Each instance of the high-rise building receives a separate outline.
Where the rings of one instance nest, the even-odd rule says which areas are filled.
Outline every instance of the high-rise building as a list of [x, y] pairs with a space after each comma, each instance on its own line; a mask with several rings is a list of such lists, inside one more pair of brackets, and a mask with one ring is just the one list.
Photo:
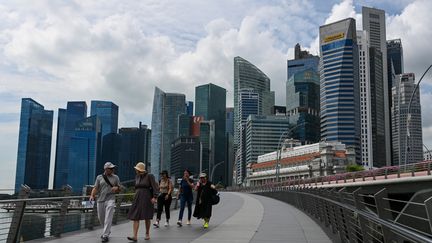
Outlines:
[[215, 170], [213, 179], [215, 183], [220, 182], [225, 185], [227, 184], [227, 164], [225, 152], [226, 146], [226, 90], [223, 88], [211, 83], [195, 87], [195, 116], [202, 116], [206, 121], [214, 120], [215, 126], [215, 134], [214, 138], [215, 142], [214, 147], [214, 158], [211, 170]]
[[271, 115], [286, 115], [287, 112], [286, 107], [287, 106], [280, 106], [276, 105], [272, 107], [272, 110]]
[[239, 106], [239, 91], [245, 88], [251, 88], [259, 94], [259, 110], [260, 114], [265, 115], [271, 114], [271, 109], [274, 104], [274, 92], [270, 91], [270, 79], [259, 69], [254, 65], [241, 57], [235, 57], [234, 60], [234, 146], [238, 146], [239, 142], [240, 132], [239, 119], [240, 121]]
[[274, 151], [278, 149], [279, 142], [283, 133], [288, 132], [290, 128], [289, 119], [285, 116], [280, 116], [272, 115], [266, 116], [254, 115], [250, 115], [247, 120], [246, 133], [246, 158], [247, 164], [256, 163], [258, 156]]
[[103, 167], [97, 167], [97, 163], [101, 148], [101, 123], [98, 116], [91, 116], [77, 123], [74, 133], [70, 139], [70, 144], [68, 164], [68, 175], [67, 182], [72, 188], [73, 192], [78, 193], [82, 192], [84, 186], [89, 185], [93, 185], [97, 174], [102, 173], [103, 171]]
[[[393, 153], [394, 165], [404, 165], [406, 160], [407, 163], [415, 163], [423, 160], [423, 149], [422, 126], [421, 113], [420, 94], [420, 90], [418, 90], [413, 97], [410, 109], [408, 110], [410, 100], [416, 85], [415, 82], [415, 77], [414, 73], [407, 73], [396, 76], [396, 82], [392, 89], [393, 102], [392, 107], [392, 114]], [[408, 158], [406, 158], [406, 153], [408, 153]]]
[[116, 172], [121, 181], [129, 181], [134, 179], [136, 174], [133, 168], [137, 162], [144, 162], [148, 166], [150, 158], [151, 131], [147, 126], [140, 123], [138, 127], [130, 127], [120, 128], [118, 134], [114, 133], [106, 134], [103, 140], [102, 152], [103, 162], [109, 161], [117, 165], [118, 165]]
[[[394, 69], [394, 74], [397, 75], [404, 73], [403, 56], [403, 49], [401, 39], [396, 39], [392, 40], [387, 40], [386, 44], [387, 46], [387, 71], [389, 75], [388, 82], [388, 86], [390, 89], [394, 86], [393, 81], [390, 76], [392, 68]], [[389, 96], [391, 97], [391, 93]]]
[[228, 172], [227, 174], [228, 176], [227, 181], [228, 179], [228, 184], [226, 185], [231, 186], [233, 183], [233, 174], [235, 162], [235, 151], [233, 146], [234, 132], [234, 108], [232, 107], [227, 107], [226, 110], [226, 159], [228, 168]]
[[[383, 94], [385, 94], [384, 99], [384, 125], [385, 147], [385, 151], [381, 151], [385, 153], [385, 159], [386, 165], [391, 165], [391, 140], [390, 135], [391, 127], [390, 106], [388, 96], [390, 93], [391, 86], [389, 89], [388, 83], [387, 62], [387, 53], [386, 32], [385, 13], [383, 10], [372, 8], [366, 7], [362, 7], [362, 22], [363, 30], [366, 30], [368, 34], [370, 47], [375, 48], [375, 52], [381, 51], [381, 67], [376, 66], [375, 68], [380, 68], [376, 72], [382, 75], [382, 81], [379, 79], [375, 81], [371, 79], [371, 82], [376, 83], [382, 83]], [[379, 165], [382, 166], [382, 162], [378, 161]], [[372, 79], [376, 77], [371, 76]]]
[[228, 133], [232, 135], [234, 134], [234, 108], [232, 107], [227, 107], [226, 110], [226, 133]]
[[193, 116], [194, 107], [194, 103], [191, 101], [187, 101], [186, 104], [186, 115], [191, 116]]
[[320, 105], [319, 101], [320, 93], [320, 84], [318, 68], [319, 62], [319, 57], [311, 55], [306, 51], [301, 51], [299, 43], [295, 47], [295, 60], [288, 60], [287, 67], [288, 78], [286, 84], [286, 108], [290, 123], [297, 126], [294, 130], [294, 137], [299, 140], [304, 144], [308, 144], [318, 142], [320, 138], [320, 115], [319, 117]]
[[354, 146], [356, 153], [357, 163], [360, 163], [361, 159], [360, 137], [361, 133], [360, 127], [361, 123], [360, 116], [360, 110], [359, 63], [356, 32], [354, 19], [349, 18], [337, 22], [326, 25], [320, 27], [320, 88], [321, 92], [320, 97], [321, 135], [321, 139], [328, 142], [339, 141], [349, 146]]
[[100, 101], [94, 100], [92, 101], [91, 102], [91, 116], [97, 115], [98, 116], [102, 126], [102, 137], [109, 133], [117, 133], [118, 127], [118, 114], [119, 108], [117, 105], [110, 101]]
[[151, 163], [149, 166], [151, 172], [158, 177], [160, 172], [163, 170], [169, 170], [171, 161], [171, 143], [177, 138], [178, 132], [178, 120], [180, 115], [185, 113], [185, 94], [167, 93], [156, 87], [153, 102], [152, 121], [151, 128], [152, 126], [151, 143]]
[[81, 121], [87, 117], [87, 104], [83, 101], [72, 101], [67, 103], [67, 109], [59, 109], [58, 120], [57, 139], [56, 150], [56, 154], [54, 174], [54, 188], [59, 189], [67, 183], [69, 168], [68, 170], [69, 158], [70, 138], [74, 135], [76, 126], [79, 121]]
[[171, 151], [171, 156], [172, 160], [171, 165], [171, 177], [176, 178], [182, 178], [184, 170], [187, 169], [197, 178], [197, 175], [201, 172], [199, 171], [200, 165], [200, 142], [199, 137], [194, 137], [188, 136], [186, 137], [180, 137], [175, 140], [172, 144]]
[[30, 98], [23, 98], [21, 102], [21, 110], [19, 132], [15, 188], [15, 192], [18, 192], [24, 183], [33, 189], [48, 189], [51, 148], [51, 144], [53, 120], [53, 111], [45, 110], [43, 106]]

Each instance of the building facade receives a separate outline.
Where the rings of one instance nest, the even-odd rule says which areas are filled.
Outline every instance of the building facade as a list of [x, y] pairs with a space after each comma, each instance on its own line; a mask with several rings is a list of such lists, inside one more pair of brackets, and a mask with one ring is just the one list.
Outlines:
[[320, 27], [320, 50], [321, 54], [320, 59], [320, 96], [321, 140], [328, 142], [334, 142], [338, 141], [355, 148], [358, 163], [361, 163], [361, 150], [360, 139], [361, 135], [360, 104], [359, 67], [359, 61], [355, 23], [355, 19], [350, 18], [326, 25]]
[[68, 168], [69, 160], [70, 138], [74, 135], [75, 131], [76, 124], [81, 121], [87, 117], [87, 106], [86, 102], [82, 101], [71, 101], [67, 103], [67, 109], [59, 109], [58, 118], [58, 124], [56, 146], [55, 168], [54, 171], [54, 188], [59, 190], [63, 186], [67, 184], [68, 174], [69, 170]]
[[[215, 129], [214, 133], [214, 159], [211, 165], [211, 170], [215, 169], [214, 173], [213, 180], [216, 183], [220, 182], [225, 185], [227, 185], [228, 171], [228, 163], [226, 159], [226, 90], [223, 88], [211, 83], [195, 87], [195, 115], [200, 116], [209, 121], [214, 120]], [[219, 165], [215, 167], [218, 163]]]
[[[268, 116], [250, 115], [247, 121], [246, 130], [246, 164], [256, 163], [258, 156], [277, 150], [282, 137], [284, 133], [289, 131], [291, 127], [288, 118], [285, 116]], [[287, 137], [292, 137], [292, 134], [288, 134]]]
[[311, 55], [306, 51], [301, 51], [300, 45], [298, 43], [295, 47], [295, 59], [291, 60], [288, 60], [287, 68], [288, 78], [286, 84], [286, 108], [290, 123], [297, 126], [294, 130], [294, 138], [298, 139], [304, 144], [308, 144], [318, 142], [320, 138], [320, 82], [318, 69], [319, 61], [319, 57]]
[[109, 133], [117, 133], [118, 131], [118, 116], [119, 108], [117, 105], [110, 101], [102, 101], [95, 100], [91, 101], [91, 116], [98, 116], [99, 119], [101, 123], [102, 129], [102, 137]]
[[[302, 179], [320, 176], [325, 176], [345, 172], [346, 165], [355, 163], [355, 153], [354, 148], [347, 147], [343, 144], [339, 142], [319, 143], [292, 147], [283, 147], [280, 156], [280, 160], [277, 159], [278, 151], [274, 151], [270, 153], [265, 154], [258, 157], [258, 162], [250, 166], [247, 178], [247, 184], [251, 186], [256, 186], [276, 182], [278, 177], [283, 181], [290, 179]], [[278, 175], [276, 168], [280, 164], [280, 169]]]
[[185, 136], [187, 137], [180, 137], [175, 140], [174, 141], [171, 146], [171, 156], [172, 160], [171, 167], [171, 177], [176, 178], [174, 179], [182, 178], [184, 170], [188, 169], [196, 179], [200, 172], [200, 152], [201, 154], [200, 147], [200, 141], [199, 137]]
[[[391, 165], [391, 140], [390, 136], [391, 128], [390, 105], [389, 100], [386, 96], [390, 94], [391, 87], [389, 88], [388, 84], [387, 61], [387, 54], [386, 31], [385, 12], [379, 9], [366, 7], [362, 6], [362, 22], [363, 30], [366, 30], [368, 34], [370, 47], [374, 48], [375, 53], [381, 52], [381, 60], [376, 60], [375, 64], [376, 74], [383, 77], [381, 82], [381, 77], [375, 76], [376, 80], [371, 80], [373, 83], [381, 85], [382, 84], [383, 93], [385, 94], [384, 103], [384, 133], [385, 151], [380, 151], [385, 153], [385, 165]], [[380, 157], [376, 164], [378, 167], [384, 165]], [[378, 63], [380, 63], [380, 67], [376, 65]]]
[[21, 102], [21, 108], [19, 132], [16, 174], [15, 185], [15, 192], [19, 192], [22, 184], [28, 185], [31, 189], [48, 189], [51, 149], [51, 144], [53, 120], [53, 111], [44, 109], [42, 105], [30, 98], [23, 98]]
[[153, 104], [152, 118], [151, 149], [151, 156], [150, 171], [158, 178], [161, 171], [170, 169], [171, 157], [171, 143], [177, 138], [178, 132], [178, 119], [180, 115], [185, 113], [185, 94], [166, 93], [157, 87], [155, 89]]
[[241, 57], [235, 57], [234, 60], [234, 127], [234, 145], [238, 146], [239, 142], [240, 132], [239, 119], [240, 121], [239, 104], [239, 91], [243, 89], [248, 88], [252, 89], [259, 94], [259, 105], [260, 115], [267, 115], [271, 114], [271, 109], [274, 104], [274, 92], [270, 91], [270, 79], [259, 69], [254, 65]]
[[81, 193], [85, 185], [93, 185], [97, 174], [103, 173], [103, 167], [97, 167], [97, 162], [101, 152], [101, 134], [102, 126], [98, 116], [91, 116], [77, 123], [74, 133], [70, 139], [70, 144], [68, 164], [68, 173], [67, 184], [71, 186], [74, 193]]
[[[414, 73], [407, 73], [396, 76], [396, 82], [392, 89], [392, 98], [393, 102], [392, 107], [392, 114], [393, 153], [394, 165], [405, 165], [405, 160], [407, 164], [419, 162], [423, 159], [423, 149], [422, 126], [421, 114], [420, 93], [418, 89], [413, 98], [410, 109], [408, 110], [410, 100], [416, 85], [415, 82], [415, 77]], [[408, 151], [408, 158], [405, 157]]]

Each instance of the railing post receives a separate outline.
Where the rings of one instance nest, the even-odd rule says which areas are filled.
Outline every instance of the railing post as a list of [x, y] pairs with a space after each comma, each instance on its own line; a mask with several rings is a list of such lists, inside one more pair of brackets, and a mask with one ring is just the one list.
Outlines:
[[94, 226], [96, 226], [96, 220], [98, 220], [97, 213], [97, 201], [95, 201], [97, 200], [93, 201], [93, 205], [92, 214], [91, 212], [88, 228], [89, 230], [93, 230]]
[[427, 175], [431, 175], [431, 168], [430, 164], [432, 163], [428, 162], [427, 169]]
[[117, 196], [116, 199], [115, 212], [114, 210], [113, 224], [116, 225], [118, 221], [118, 218], [120, 213], [121, 207], [121, 202], [122, 202], [124, 197], [122, 196]]
[[[385, 187], [378, 192], [374, 195], [375, 203], [377, 210], [378, 216], [383, 219], [386, 220], [392, 221], [392, 215], [390, 211], [387, 210], [390, 209], [390, 205], [388, 200], [384, 199], [388, 196], [387, 190]], [[384, 240], [384, 242], [392, 242], [392, 241], [394, 237], [393, 233], [387, 228], [385, 226], [381, 226]]]
[[429, 225], [432, 232], [432, 197], [429, 197], [424, 203], [425, 205], [426, 213], [428, 220]]
[[400, 178], [400, 167], [398, 167], [397, 172], [397, 178]]
[[[13, 214], [12, 219], [9, 230], [7, 241], [7, 243], [13, 243], [20, 242], [19, 236], [20, 232], [21, 225], [22, 223], [26, 205], [26, 202], [16, 202], [15, 204], [15, 208]], [[31, 188], [26, 185], [22, 185], [19, 193], [18, 196], [19, 199], [25, 199], [29, 197], [30, 192]]]
[[412, 165], [411, 176], [414, 177], [415, 177], [415, 165]]
[[[66, 199], [63, 199], [60, 207], [59, 220], [58, 224], [55, 225], [54, 234], [55, 237], [60, 237], [63, 230], [65, 224], [65, 220], [68, 209], [69, 201], [69, 199], [64, 198]], [[69, 185], [67, 185], [62, 188], [64, 197], [70, 196], [72, 189]]]
[[385, 179], [388, 179], [388, 168], [385, 168]]
[[[372, 239], [372, 237], [368, 234], [370, 234], [370, 230], [368, 227], [368, 222], [363, 216], [359, 215], [357, 215], [358, 219], [359, 219], [360, 227], [362, 232], [363, 242], [373, 242]], [[363, 204], [364, 200], [362, 196], [359, 195], [361, 190], [361, 188], [357, 188], [353, 193], [355, 206], [358, 210], [363, 210], [365, 209], [365, 205]]]

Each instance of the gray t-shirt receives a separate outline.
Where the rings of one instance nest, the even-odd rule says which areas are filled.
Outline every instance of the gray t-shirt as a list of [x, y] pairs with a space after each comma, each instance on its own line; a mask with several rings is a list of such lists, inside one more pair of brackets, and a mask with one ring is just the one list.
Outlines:
[[[98, 194], [97, 200], [98, 202], [102, 202], [115, 199], [115, 194], [110, 190], [112, 189], [110, 185], [106, 183], [105, 178], [104, 180], [103, 175], [98, 175], [95, 182], [94, 186], [97, 190], [97, 194]], [[120, 184], [120, 180], [118, 176], [114, 174], [113, 174], [109, 176], [106, 176], [113, 186], [121, 186]]]

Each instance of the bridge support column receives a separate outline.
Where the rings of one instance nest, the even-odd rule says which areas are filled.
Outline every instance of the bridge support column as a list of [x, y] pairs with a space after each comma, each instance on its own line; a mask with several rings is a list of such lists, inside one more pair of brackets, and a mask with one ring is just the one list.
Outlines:
[[[55, 225], [54, 232], [54, 236], [56, 237], [60, 237], [64, 227], [65, 223], [66, 216], [68, 209], [70, 199], [63, 199], [61, 204], [59, 218], [58, 224]], [[63, 187], [63, 196], [66, 197], [71, 195], [72, 190], [71, 186], [67, 185]]]
[[[19, 235], [20, 237], [20, 230], [23, 219], [24, 214], [26, 205], [26, 202], [16, 202], [8, 235], [7, 239], [7, 243], [13, 243], [20, 242]], [[18, 196], [19, 199], [25, 199], [29, 197], [30, 192], [31, 188], [26, 185], [22, 185], [19, 193]]]
[[[373, 242], [371, 235], [371, 227], [366, 219], [361, 215], [355, 214], [355, 218], [357, 218], [362, 234], [361, 236], [359, 235], [358, 237], [362, 237], [363, 239], [362, 243], [363, 242]], [[353, 193], [355, 207], [360, 210], [365, 210], [364, 199], [363, 197], [359, 195], [361, 190], [361, 188], [357, 188]]]

